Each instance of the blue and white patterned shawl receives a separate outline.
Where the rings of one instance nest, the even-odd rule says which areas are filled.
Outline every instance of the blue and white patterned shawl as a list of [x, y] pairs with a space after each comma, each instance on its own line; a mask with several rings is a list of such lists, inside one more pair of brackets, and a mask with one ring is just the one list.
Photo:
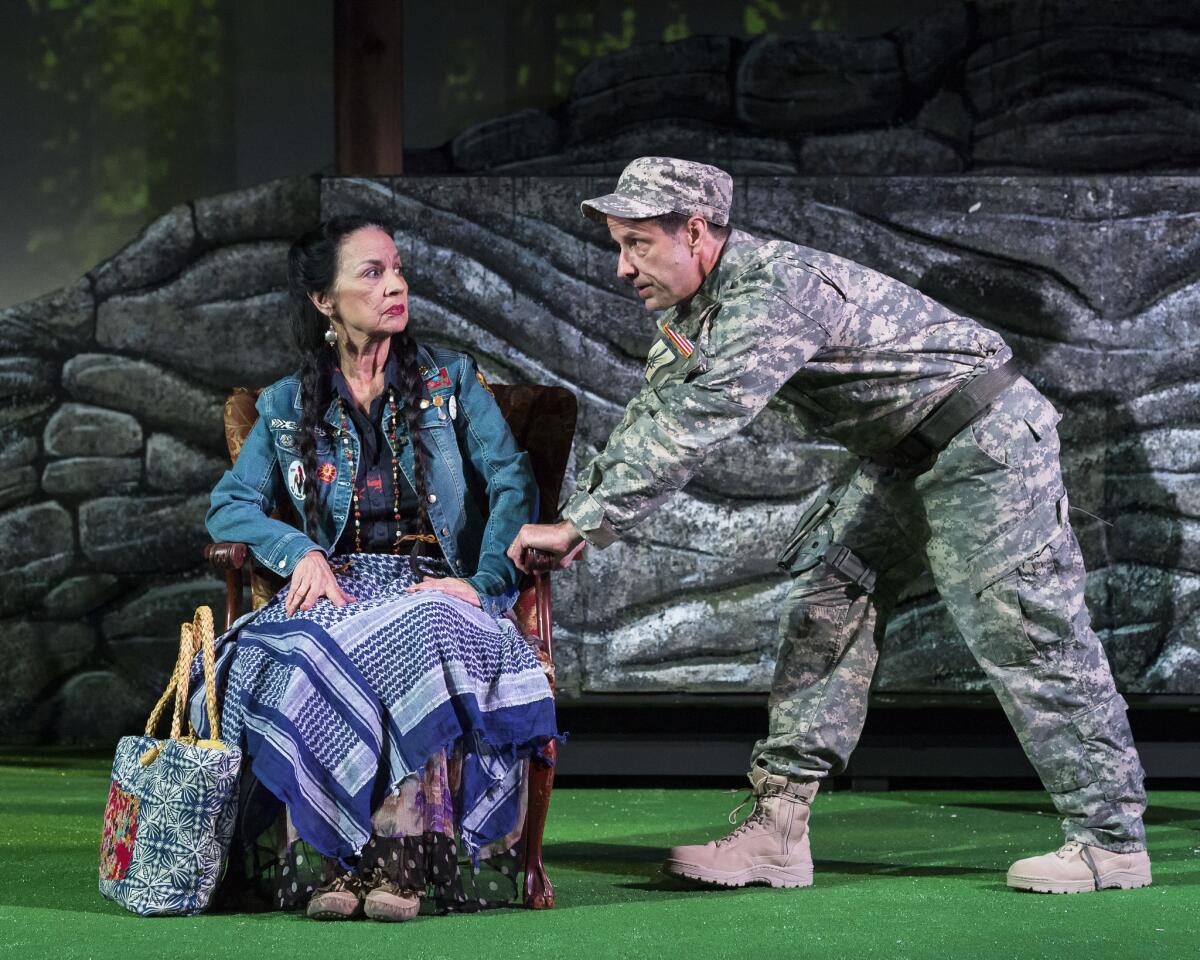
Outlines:
[[[241, 746], [257, 778], [290, 808], [291, 818], [301, 836], [321, 853], [345, 860], [357, 855], [371, 834], [371, 813], [400, 780], [422, 768], [430, 756], [462, 739], [464, 749], [463, 788], [458, 820], [465, 848], [472, 853], [512, 831], [518, 811], [521, 760], [556, 733], [553, 698], [543, 671], [523, 637], [509, 620], [495, 620], [467, 603], [437, 592], [404, 593], [413, 580], [405, 557], [355, 553], [350, 569], [337, 577], [342, 590], [358, 599], [340, 609], [322, 598], [310, 611], [286, 617], [283, 590], [261, 609], [240, 619], [218, 642], [218, 681], [223, 688], [222, 739]], [[190, 713], [196, 729], [205, 736], [202, 682], [190, 698]]]

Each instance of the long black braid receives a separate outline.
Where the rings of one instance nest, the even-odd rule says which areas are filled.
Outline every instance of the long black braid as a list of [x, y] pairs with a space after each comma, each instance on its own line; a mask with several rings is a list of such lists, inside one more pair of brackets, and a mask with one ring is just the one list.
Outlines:
[[[315, 477], [318, 469], [317, 446], [319, 438], [332, 438], [331, 430], [323, 420], [332, 399], [332, 375], [339, 358], [337, 350], [326, 343], [325, 334], [331, 322], [310, 300], [309, 293], [331, 293], [337, 276], [339, 250], [344, 239], [358, 230], [373, 227], [391, 231], [368, 218], [349, 216], [330, 219], [295, 241], [289, 250], [288, 267], [289, 292], [292, 300], [292, 331], [301, 356], [300, 379], [301, 414], [297, 432], [298, 450], [304, 471], [305, 518], [310, 532], [316, 528], [318, 514]], [[413, 441], [415, 482], [418, 501], [418, 533], [429, 533], [424, 454], [420, 444], [416, 442], [422, 394], [416, 342], [406, 330], [392, 336], [390, 349], [397, 353], [404, 389], [403, 404], [410, 437]]]

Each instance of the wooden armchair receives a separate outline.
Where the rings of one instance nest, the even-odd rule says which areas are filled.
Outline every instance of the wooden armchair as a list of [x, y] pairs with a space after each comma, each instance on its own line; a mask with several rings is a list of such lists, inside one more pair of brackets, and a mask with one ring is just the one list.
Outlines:
[[[576, 423], [577, 403], [573, 394], [565, 388], [532, 384], [496, 385], [491, 388], [519, 446], [528, 453], [540, 494], [540, 522], [554, 522]], [[531, 759], [527, 816], [524, 832], [524, 905], [532, 909], [546, 909], [554, 906], [554, 891], [542, 862], [542, 837], [553, 782], [557, 743], [551, 742], [544, 751], [545, 759]], [[284, 579], [254, 563], [245, 543], [219, 543], [206, 546], [205, 557], [226, 578], [226, 628], [240, 615], [245, 577], [248, 572], [252, 607], [260, 607], [283, 586]], [[543, 554], [529, 557], [532, 574], [527, 577], [513, 612], [544, 669], [553, 691], [552, 614], [550, 578], [553, 562]], [[229, 395], [224, 408], [225, 433], [231, 459], [234, 463], [258, 415], [254, 405], [259, 391], [237, 388]], [[288, 504], [274, 515], [288, 522], [297, 522]]]

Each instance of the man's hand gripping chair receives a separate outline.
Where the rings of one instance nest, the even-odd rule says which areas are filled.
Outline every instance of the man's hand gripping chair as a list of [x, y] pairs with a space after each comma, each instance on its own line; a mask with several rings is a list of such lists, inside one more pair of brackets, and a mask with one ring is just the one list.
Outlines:
[[[577, 407], [575, 396], [566, 388], [529, 384], [508, 386], [493, 384], [494, 396], [519, 446], [528, 453], [540, 493], [541, 510], [538, 522], [557, 521], [557, 505], [576, 425]], [[534, 909], [546, 909], [554, 906], [554, 889], [543, 868], [542, 837], [553, 781], [557, 743], [551, 742], [544, 751], [549, 762], [531, 759], [527, 817], [525, 827], [524, 906]], [[528, 556], [531, 573], [513, 610], [521, 628], [542, 665], [554, 690], [550, 573], [555, 564], [544, 555]], [[226, 581], [226, 628], [240, 615], [245, 573], [249, 574], [252, 607], [260, 607], [283, 586], [283, 579], [254, 563], [245, 543], [219, 543], [206, 546], [205, 556]], [[255, 402], [259, 392], [237, 387], [230, 395], [224, 407], [225, 433], [231, 461], [235, 461], [257, 417]], [[285, 514], [277, 511], [278, 518], [296, 524], [287, 505]]]

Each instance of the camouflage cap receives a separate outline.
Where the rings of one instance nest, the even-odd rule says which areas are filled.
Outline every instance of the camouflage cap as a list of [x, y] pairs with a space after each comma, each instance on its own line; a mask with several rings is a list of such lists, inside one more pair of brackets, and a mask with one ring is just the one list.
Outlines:
[[666, 157], [641, 157], [629, 163], [621, 174], [615, 192], [581, 203], [583, 215], [604, 224], [608, 215], [626, 219], [641, 219], [672, 213], [689, 216], [698, 215], [716, 225], [727, 225], [732, 198], [732, 181], [729, 174], [717, 167], [701, 163]]

